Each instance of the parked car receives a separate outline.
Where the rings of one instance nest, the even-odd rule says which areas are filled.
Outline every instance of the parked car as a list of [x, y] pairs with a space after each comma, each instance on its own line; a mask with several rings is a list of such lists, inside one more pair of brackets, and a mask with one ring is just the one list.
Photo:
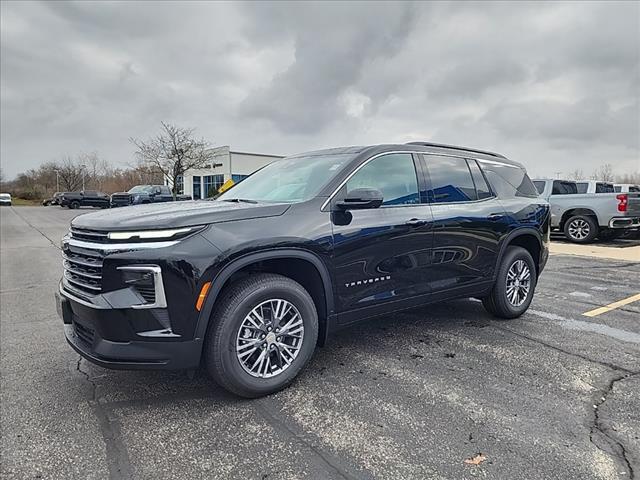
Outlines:
[[12, 202], [11, 195], [7, 193], [0, 193], [0, 206], [11, 206]]
[[59, 205], [63, 207], [67, 207], [71, 209], [76, 209], [82, 206], [87, 206], [103, 208], [109, 208], [110, 204], [110, 200], [109, 195], [98, 191], [84, 190], [86, 191], [74, 192], [64, 192], [59, 199]]
[[630, 184], [614, 184], [614, 191], [618, 193], [640, 193], [640, 185]]
[[[111, 195], [111, 206], [113, 207], [153, 203], [174, 201], [173, 195], [169, 187], [165, 185], [136, 185], [127, 192], [119, 192]], [[179, 201], [192, 200], [191, 196], [185, 195], [177, 195], [175, 199]]]
[[43, 206], [58, 205], [59, 205], [60, 199], [64, 192], [55, 192], [53, 196], [51, 198], [45, 199], [42, 201]]
[[613, 183], [593, 180], [577, 180], [576, 183], [577, 189], [577, 193], [581, 194], [588, 193], [613, 193], [615, 192]]
[[577, 243], [587, 243], [599, 238], [604, 240], [611, 239], [624, 234], [626, 230], [640, 226], [640, 193], [578, 193], [578, 187], [576, 182], [565, 180], [537, 179], [533, 182], [542, 198], [548, 200], [551, 206], [552, 229], [562, 231], [568, 240]]
[[547, 262], [550, 224], [549, 204], [539, 197], [523, 166], [500, 155], [472, 149], [423, 143], [331, 149], [293, 156], [272, 162], [210, 202], [177, 202], [167, 205], [147, 205], [79, 216], [72, 220], [69, 234], [62, 240], [64, 272], [56, 297], [68, 343], [81, 355], [100, 366], [119, 369], [196, 369], [202, 363], [219, 384], [238, 395], [256, 398], [287, 386], [308, 362], [317, 344], [323, 344], [329, 335], [357, 321], [439, 301], [467, 297], [481, 298], [485, 308], [499, 318], [517, 318], [529, 308], [539, 276]]

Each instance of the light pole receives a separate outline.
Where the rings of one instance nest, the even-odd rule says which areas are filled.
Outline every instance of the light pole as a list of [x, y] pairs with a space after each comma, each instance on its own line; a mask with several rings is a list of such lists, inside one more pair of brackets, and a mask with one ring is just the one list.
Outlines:
[[59, 192], [59, 170], [54, 170], [56, 174], [56, 192]]
[[85, 187], [85, 173], [86, 165], [84, 164], [81, 165], [82, 177], [82, 190], [84, 193]]

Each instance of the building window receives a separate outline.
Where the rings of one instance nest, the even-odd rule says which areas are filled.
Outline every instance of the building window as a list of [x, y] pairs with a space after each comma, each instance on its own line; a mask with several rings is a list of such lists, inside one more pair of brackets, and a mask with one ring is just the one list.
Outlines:
[[178, 175], [176, 178], [177, 190], [177, 194], [184, 194], [184, 180], [183, 175]]
[[235, 183], [237, 183], [241, 182], [243, 180], [248, 177], [248, 175], [236, 174], [232, 174], [232, 179], [235, 185]]
[[224, 182], [224, 175], [221, 174], [217, 175], [204, 176], [204, 194], [205, 198], [210, 198], [216, 196], [218, 192], [218, 190]]
[[201, 191], [201, 181], [202, 177], [200, 176], [194, 176], [193, 179], [193, 194], [192, 196], [194, 200], [200, 199], [202, 198]]

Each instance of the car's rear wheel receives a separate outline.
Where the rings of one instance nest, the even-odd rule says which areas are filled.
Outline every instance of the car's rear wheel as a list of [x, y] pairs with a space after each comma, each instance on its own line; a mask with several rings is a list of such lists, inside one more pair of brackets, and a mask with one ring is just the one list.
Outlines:
[[254, 398], [278, 391], [290, 384], [310, 359], [315, 348], [318, 332], [318, 319], [315, 305], [309, 293], [299, 284], [290, 278], [274, 274], [256, 274], [235, 283], [221, 294], [211, 318], [212, 324], [207, 334], [205, 346], [205, 362], [208, 372], [219, 385], [240, 396]]
[[79, 208], [80, 205], [78, 201], [73, 201], [69, 204], [69, 208], [71, 209], [75, 209]]
[[531, 255], [526, 249], [516, 246], [509, 246], [506, 251], [497, 272], [496, 282], [490, 293], [482, 299], [483, 304], [488, 312], [498, 317], [508, 319], [519, 317], [528, 309], [533, 297], [537, 278], [535, 264]]
[[565, 222], [564, 229], [565, 236], [571, 241], [575, 243], [588, 243], [594, 240], [598, 236], [599, 230], [598, 224], [592, 216], [578, 215], [570, 218]]

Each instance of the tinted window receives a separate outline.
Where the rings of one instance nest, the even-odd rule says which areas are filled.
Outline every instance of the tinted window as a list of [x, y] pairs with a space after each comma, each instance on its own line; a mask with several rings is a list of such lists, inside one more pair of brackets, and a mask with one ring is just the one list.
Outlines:
[[629, 192], [636, 193], [640, 193], [640, 187], [636, 186], [630, 186], [629, 188]]
[[360, 188], [374, 188], [380, 190], [383, 195], [383, 205], [403, 205], [420, 203], [417, 180], [412, 154], [390, 154], [376, 158], [364, 166], [347, 182], [346, 187], [347, 192]]
[[425, 159], [427, 164], [431, 185], [429, 192], [429, 198], [431, 203], [443, 203], [472, 201], [477, 199], [475, 188], [467, 162], [464, 159], [455, 157], [444, 157], [429, 155], [425, 155]]
[[483, 199], [492, 197], [492, 194], [488, 185], [476, 161], [474, 160], [467, 160], [472, 176], [476, 189], [477, 194], [477, 198], [481, 200]]
[[536, 188], [524, 169], [516, 165], [481, 160], [479, 163], [489, 182], [499, 196], [508, 197], [518, 196], [533, 197], [537, 197], [539, 194]]
[[596, 193], [613, 193], [615, 192], [614, 188], [612, 184], [604, 183], [596, 183]]
[[615, 192], [620, 192], [622, 191], [622, 187], [620, 186], [615, 186], [614, 188]]
[[552, 195], [573, 194], [577, 194], [577, 187], [576, 183], [564, 181], [556, 180], [553, 183]]
[[97, 192], [95, 191], [84, 191], [84, 195], [93, 197], [97, 196]]
[[535, 187], [539, 194], [542, 194], [546, 185], [546, 182], [544, 181], [533, 181]]
[[577, 193], [582, 194], [587, 193], [589, 184], [585, 182], [578, 182], [580, 183], [576, 183]]

